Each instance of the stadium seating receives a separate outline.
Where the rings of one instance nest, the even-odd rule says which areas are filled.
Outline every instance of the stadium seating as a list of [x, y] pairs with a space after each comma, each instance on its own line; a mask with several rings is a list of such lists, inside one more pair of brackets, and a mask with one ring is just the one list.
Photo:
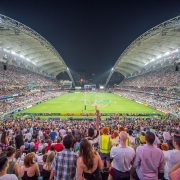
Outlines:
[[126, 79], [121, 83], [121, 86], [141, 86], [145, 87], [158, 86], [158, 87], [163, 86], [176, 86], [180, 87], [180, 71], [175, 71], [175, 67], [173, 66], [165, 66], [167, 67], [160, 68], [143, 74], [139, 76], [134, 77]]
[[57, 84], [56, 80], [48, 77], [46, 77], [41, 74], [36, 73], [32, 71], [26, 69], [13, 65], [8, 65], [6, 71], [3, 70], [3, 65], [4, 64], [0, 63], [0, 69], [2, 69], [1, 72], [0, 76], [0, 80], [1, 86], [32, 86], [30, 85], [39, 86], [57, 86]]

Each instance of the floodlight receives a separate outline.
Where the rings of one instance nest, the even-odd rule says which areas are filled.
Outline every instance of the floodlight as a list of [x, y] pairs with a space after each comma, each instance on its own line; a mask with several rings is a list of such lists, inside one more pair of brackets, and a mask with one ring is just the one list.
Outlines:
[[152, 58], [150, 62], [152, 62], [156, 59], [153, 58], [153, 60]]
[[17, 54], [13, 51], [11, 51], [12, 54]]
[[171, 53], [169, 51], [165, 53], [165, 55], [169, 55]]
[[112, 72], [114, 69], [115, 68], [112, 68]]
[[21, 58], [26, 58], [22, 55], [20, 55]]
[[68, 72], [69, 70], [69, 68], [67, 67]]

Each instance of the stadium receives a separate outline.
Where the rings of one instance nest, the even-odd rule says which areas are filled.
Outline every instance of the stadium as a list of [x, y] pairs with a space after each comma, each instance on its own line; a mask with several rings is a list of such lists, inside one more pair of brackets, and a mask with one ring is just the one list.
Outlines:
[[[143, 119], [150, 119], [157, 117], [163, 119], [170, 115], [177, 118], [179, 117], [179, 94], [180, 74], [178, 70], [179, 66], [179, 45], [178, 41], [179, 35], [179, 17], [174, 18], [163, 23], [153, 28], [146, 32], [131, 43], [118, 59], [111, 71], [105, 85], [102, 85], [99, 89], [90, 85], [82, 87], [77, 87], [74, 82], [72, 75], [61, 56], [46, 39], [28, 27], [10, 18], [1, 15], [0, 21], [1, 29], [1, 102], [1, 120], [8, 118], [11, 116], [18, 118], [19, 117], [30, 116], [45, 119], [62, 119], [71, 118], [79, 119], [88, 118], [95, 118], [94, 112], [97, 107], [102, 113], [102, 118], [105, 119], [115, 116], [122, 117], [128, 119], [138, 118]], [[114, 72], [120, 72], [125, 78], [120, 84], [108, 89], [108, 83], [111, 77]], [[70, 81], [58, 81], [56, 78], [57, 74], [65, 71], [69, 74]], [[8, 37], [11, 36], [11, 41]]]
[[[59, 53], [48, 41], [34, 30], [19, 22], [4, 15], [0, 15], [0, 136], [0, 179], [3, 170], [4, 175], [17, 175], [13, 180], [21, 179], [26, 180], [30, 179], [37, 180], [84, 180], [120, 180], [119, 176], [123, 180], [150, 180], [154, 179], [167, 180], [171, 177], [171, 173], [176, 172], [174, 176], [179, 177], [171, 180], [179, 180], [180, 164], [180, 73], [180, 16], [166, 21], [152, 28], [133, 41], [120, 55], [107, 77], [105, 84], [98, 85], [90, 83], [81, 86], [77, 85], [71, 70]], [[123, 76], [123, 80], [117, 84], [110, 85], [111, 78], [117, 72]], [[67, 73], [68, 79], [64, 80], [56, 78], [62, 73]], [[33, 169], [34, 175], [28, 175], [29, 168]], [[10, 172], [10, 166], [15, 169]]]

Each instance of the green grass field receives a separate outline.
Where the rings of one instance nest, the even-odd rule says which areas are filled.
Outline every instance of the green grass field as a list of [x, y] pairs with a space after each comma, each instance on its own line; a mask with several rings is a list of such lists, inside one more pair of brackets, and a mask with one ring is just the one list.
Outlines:
[[[95, 104], [97, 104], [97, 106], [101, 113], [145, 113], [150, 114], [157, 113], [161, 114], [163, 113], [156, 110], [146, 106], [137, 103], [127, 99], [119, 96], [115, 94], [107, 93], [68, 93], [43, 103], [21, 111], [21, 113], [27, 112], [30, 113], [82, 113], [83, 109], [85, 113], [94, 113], [95, 111]], [[86, 100], [86, 110], [84, 110], [84, 106]]]

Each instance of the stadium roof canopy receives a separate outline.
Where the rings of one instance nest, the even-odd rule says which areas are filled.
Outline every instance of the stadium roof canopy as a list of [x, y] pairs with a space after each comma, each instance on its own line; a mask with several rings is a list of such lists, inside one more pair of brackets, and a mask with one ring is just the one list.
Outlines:
[[119, 72], [126, 77], [127, 75], [132, 74], [139, 71], [149, 63], [157, 60], [170, 54], [174, 52], [180, 51], [180, 16], [174, 18], [164, 22], [152, 28], [140, 36], [129, 45], [120, 56], [116, 62], [110, 73], [106, 82], [106, 86], [107, 85], [114, 71]]
[[60, 55], [57, 51], [46, 39], [36, 32], [30, 28], [23, 24], [17, 21], [5, 16], [0, 14], [0, 48], [2, 49], [4, 48], [9, 51], [13, 54], [16, 54], [22, 57], [36, 65], [39, 69], [45, 72], [54, 76], [54, 77], [63, 71], [67, 71], [68, 74], [74, 85], [74, 82], [72, 76], [66, 64]]

